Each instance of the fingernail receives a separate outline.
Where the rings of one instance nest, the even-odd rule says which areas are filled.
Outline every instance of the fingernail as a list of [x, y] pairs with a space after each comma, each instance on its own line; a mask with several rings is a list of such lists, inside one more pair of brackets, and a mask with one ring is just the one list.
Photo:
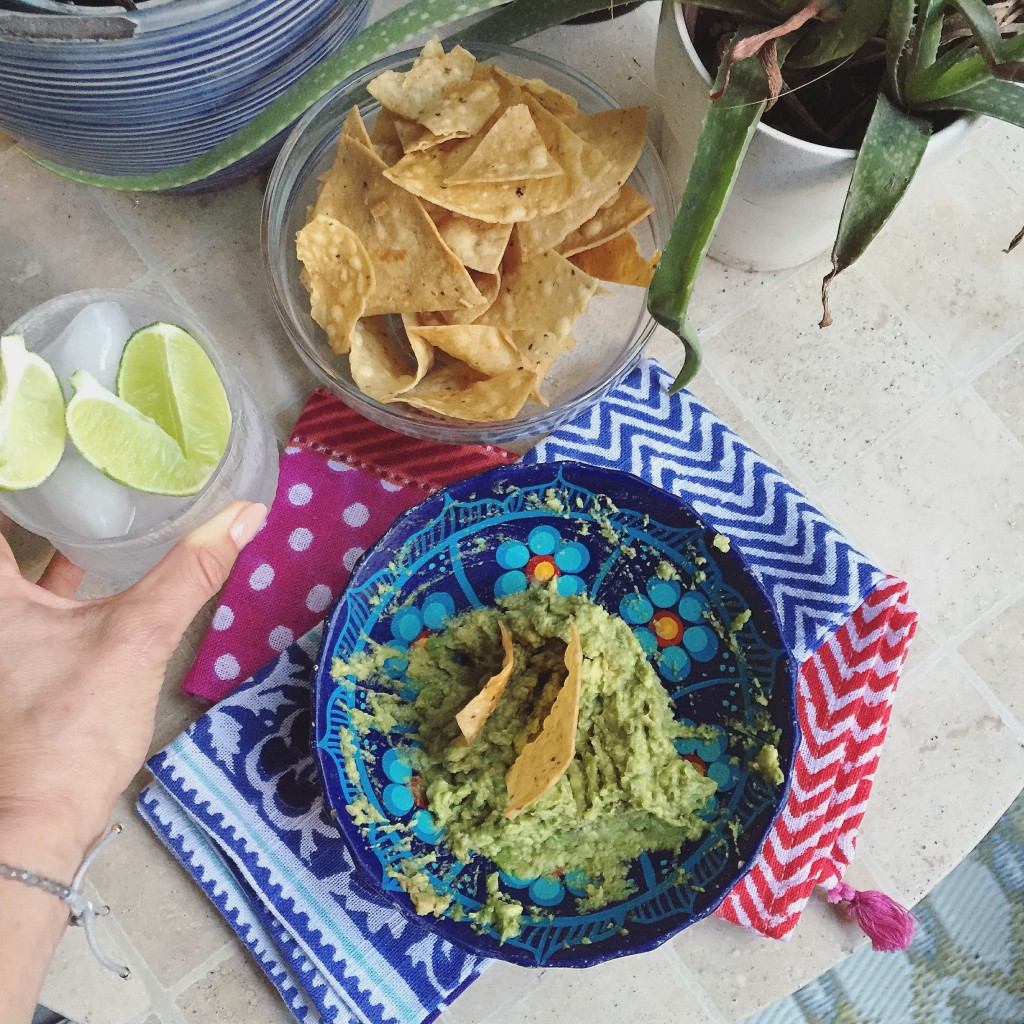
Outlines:
[[245, 547], [258, 531], [265, 520], [268, 513], [266, 506], [260, 503], [251, 503], [246, 506], [236, 517], [230, 529], [230, 535], [239, 551]]

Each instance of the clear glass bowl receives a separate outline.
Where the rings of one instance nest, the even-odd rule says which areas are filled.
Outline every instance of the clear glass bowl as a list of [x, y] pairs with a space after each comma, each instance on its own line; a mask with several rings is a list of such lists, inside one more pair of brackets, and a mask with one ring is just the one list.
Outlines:
[[[317, 181], [333, 162], [335, 141], [353, 104], [370, 127], [380, 106], [366, 91], [366, 84], [384, 70], [407, 70], [419, 52], [411, 49], [376, 62], [331, 91], [299, 121], [278, 157], [268, 184], [263, 211], [263, 250], [269, 273], [273, 300], [288, 334], [303, 360], [345, 403], [373, 421], [411, 436], [447, 443], [511, 443], [543, 435], [595, 403], [635, 365], [655, 326], [646, 308], [646, 290], [605, 283], [575, 327], [576, 348], [558, 357], [542, 388], [548, 407], [530, 401], [515, 419], [492, 423], [450, 421], [401, 404], [383, 405], [364, 394], [353, 384], [347, 357], [333, 353], [321, 328], [311, 319], [308, 293], [298, 278], [301, 265], [296, 256], [294, 238], [305, 223], [308, 208], [315, 201]], [[517, 48], [467, 43], [478, 60], [491, 62], [522, 77], [540, 78], [576, 98], [582, 111], [592, 112], [618, 106], [600, 87], [559, 62]], [[665, 171], [649, 139], [629, 182], [655, 207], [651, 217], [633, 229], [644, 254], [662, 248], [672, 222], [672, 203]]]

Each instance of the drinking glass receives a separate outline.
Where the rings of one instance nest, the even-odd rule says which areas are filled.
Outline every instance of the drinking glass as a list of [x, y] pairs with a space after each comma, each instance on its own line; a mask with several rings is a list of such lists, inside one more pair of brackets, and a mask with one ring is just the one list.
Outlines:
[[[226, 451], [210, 479], [197, 494], [184, 498], [149, 495], [115, 483], [85, 462], [68, 439], [59, 469], [41, 487], [0, 493], [0, 510], [22, 527], [45, 538], [80, 568], [113, 585], [129, 585], [155, 565], [176, 541], [237, 498], [271, 505], [278, 482], [278, 450], [270, 423], [237, 372], [225, 362], [206, 329], [185, 310], [165, 298], [138, 291], [119, 289], [91, 289], [61, 295], [31, 310], [3, 332], [23, 334], [27, 348], [53, 363], [71, 369], [82, 352], [58, 351], [58, 340], [72, 319], [88, 305], [109, 300], [123, 308], [133, 331], [160, 320], [179, 325], [193, 336], [211, 360], [223, 384], [233, 418]], [[103, 343], [98, 332], [94, 344]]]

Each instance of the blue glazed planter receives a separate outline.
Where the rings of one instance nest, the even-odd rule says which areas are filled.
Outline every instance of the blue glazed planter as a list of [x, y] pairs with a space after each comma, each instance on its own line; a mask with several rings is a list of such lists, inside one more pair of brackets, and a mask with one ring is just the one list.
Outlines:
[[[403, 515], [361, 561], [328, 620], [315, 678], [314, 740], [326, 797], [365, 884], [390, 896], [401, 910], [430, 930], [473, 952], [529, 966], [583, 967], [650, 948], [713, 911], [750, 866], [785, 799], [799, 734], [795, 709], [796, 667], [784, 650], [773, 611], [736, 550], [723, 551], [687, 505], [631, 475], [572, 463], [500, 468], [445, 489]], [[585, 593], [629, 624], [669, 693], [677, 719], [715, 726], [715, 740], [677, 744], [677, 751], [720, 785], [706, 811], [710, 832], [677, 852], [644, 853], [634, 862], [629, 875], [636, 892], [625, 900], [582, 915], [575, 907], [585, 882], [568, 862], [556, 876], [524, 879], [501, 875], [500, 890], [527, 908], [521, 935], [501, 944], [493, 928], [477, 928], [466, 916], [487, 901], [486, 880], [496, 866], [478, 854], [463, 864], [451, 855], [427, 808], [417, 805], [411, 769], [393, 735], [354, 729], [351, 712], [369, 710], [374, 680], [341, 686], [331, 675], [331, 664], [380, 643], [401, 650], [427, 633], [442, 630], [448, 617], [529, 586], [540, 562], [562, 593]], [[412, 902], [389, 872], [409, 857], [423, 863], [435, 858], [423, 871], [453, 901], [442, 917], [415, 917]], [[786, 781], [775, 788], [747, 769], [744, 733], [758, 743], [776, 741]], [[365, 800], [387, 823], [356, 826], [345, 806]], [[737, 649], [724, 642], [714, 624], [727, 626], [748, 609], [751, 617], [735, 634]], [[400, 682], [405, 662], [400, 653], [384, 666]], [[357, 780], [346, 770], [342, 749], [353, 750]], [[605, 496], [614, 503], [595, 520], [590, 510]], [[673, 567], [679, 579], [664, 578], [662, 562]], [[409, 847], [396, 841], [411, 834]]]
[[[189, 161], [216, 146], [263, 109], [304, 73], [364, 25], [370, 0], [150, 0], [131, 13], [118, 8], [79, 8], [97, 27], [97, 34], [135, 32], [129, 38], [64, 39], [21, 36], [0, 23], [0, 128], [49, 159], [78, 169], [115, 174], [152, 172]], [[283, 133], [241, 162], [190, 188], [208, 189], [240, 178], [272, 159], [287, 133]], [[36, 21], [60, 31], [79, 16], [71, 14], [48, 14]], [[47, 12], [59, 6], [51, 0], [23, 0], [23, 7]]]

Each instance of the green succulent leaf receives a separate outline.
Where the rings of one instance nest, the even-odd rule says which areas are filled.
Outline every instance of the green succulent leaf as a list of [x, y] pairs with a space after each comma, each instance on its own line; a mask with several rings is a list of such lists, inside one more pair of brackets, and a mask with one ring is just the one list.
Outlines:
[[918, 104], [918, 111], [956, 111], [985, 114], [1024, 128], [1024, 89], [1018, 84], [1002, 80], [990, 79], [953, 95], [934, 102]]
[[1024, 82], [1024, 62], [1016, 60], [1009, 56], [999, 27], [988, 5], [982, 0], [950, 0], [952, 6], [958, 10], [969, 24], [980, 53], [992, 75], [997, 78], [1017, 82]]
[[444, 43], [464, 43], [468, 41], [479, 43], [512, 43], [574, 18], [609, 8], [609, 0], [514, 0], [448, 37]]
[[794, 47], [787, 60], [788, 65], [799, 68], [810, 68], [845, 58], [859, 49], [880, 30], [890, 9], [892, 0], [856, 0], [845, 4], [834, 21], [816, 21], [807, 27], [798, 46]]
[[886, 80], [890, 95], [897, 103], [905, 103], [905, 91], [904, 84], [905, 64], [911, 52], [911, 40], [916, 22], [917, 0], [892, 0], [888, 20], [887, 44]]
[[[767, 102], [769, 85], [766, 74], [758, 61], [747, 58], [732, 65], [729, 83], [723, 95], [710, 105], [704, 119], [696, 153], [668, 243], [656, 269], [648, 294], [648, 308], [654, 319], [679, 337], [687, 351], [684, 366], [672, 387], [677, 390], [691, 380], [699, 367], [701, 356], [697, 334], [687, 320], [687, 312], [699, 270], [716, 231], [748, 146]], [[736, 33], [735, 40], [759, 33], [761, 26], [746, 26]], [[788, 48], [787, 39], [779, 42], [779, 60], [784, 60]]]
[[34, 157], [42, 166], [81, 183], [112, 189], [135, 191], [159, 191], [177, 188], [205, 179], [248, 156], [288, 127], [300, 115], [334, 87], [368, 64], [424, 32], [447, 25], [460, 18], [498, 6], [507, 0], [412, 0], [407, 4], [366, 28], [307, 71], [260, 113], [213, 149], [190, 161], [161, 171], [145, 174], [107, 175], [66, 167], [41, 157]]
[[825, 327], [831, 323], [828, 299], [829, 288], [834, 277], [857, 260], [876, 236], [904, 195], [919, 165], [931, 134], [931, 126], [927, 120], [911, 116], [892, 103], [884, 93], [879, 93], [865, 137], [857, 156], [832, 255], [832, 270], [824, 279], [822, 288], [823, 316], [820, 326]]
[[914, 30], [909, 64], [906, 69], [905, 86], [907, 93], [911, 92], [911, 80], [925, 69], [934, 65], [939, 49], [944, 22], [946, 0], [923, 0]]
[[[908, 82], [907, 99], [914, 106], [939, 102], [940, 106], [927, 109], [944, 109], [940, 101], [992, 80], [992, 73], [986, 60], [978, 53], [974, 44], [968, 42], [959, 44], [940, 56], [932, 66], [926, 67]], [[1024, 59], [1024, 34], [1004, 40], [1002, 54], [1005, 62], [1018, 62]]]

